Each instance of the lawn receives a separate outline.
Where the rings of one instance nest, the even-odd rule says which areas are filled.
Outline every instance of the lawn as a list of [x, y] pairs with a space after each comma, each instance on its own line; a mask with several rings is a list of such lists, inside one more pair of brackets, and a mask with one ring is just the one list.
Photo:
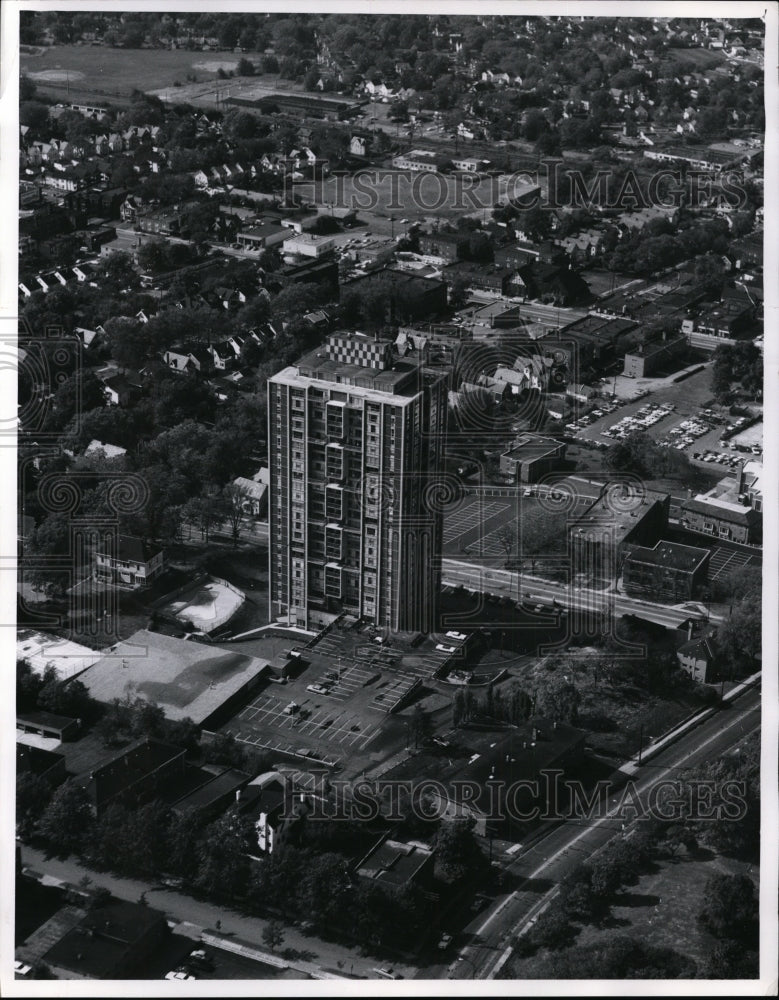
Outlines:
[[[20, 57], [21, 71], [44, 87], [53, 85], [58, 89], [66, 90], [68, 83], [86, 91], [92, 89], [107, 96], [130, 93], [134, 89], [152, 90], [173, 87], [176, 80], [185, 85], [188, 75], [194, 75], [197, 81], [210, 81], [216, 78], [220, 65], [225, 71], [235, 67], [242, 56], [229, 52], [206, 52], [179, 50], [126, 50], [100, 46], [66, 45], [45, 49], [41, 55], [30, 55], [22, 53]], [[258, 58], [256, 54], [248, 53], [245, 58]]]

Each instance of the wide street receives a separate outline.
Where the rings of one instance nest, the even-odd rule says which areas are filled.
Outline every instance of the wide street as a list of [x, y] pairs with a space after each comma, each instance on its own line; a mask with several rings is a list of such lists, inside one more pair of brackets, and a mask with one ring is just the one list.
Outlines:
[[[442, 584], [456, 587], [461, 585], [474, 591], [508, 597], [516, 601], [523, 599], [537, 599], [549, 606], [557, 605], [582, 613], [616, 616], [635, 615], [668, 627], [676, 628], [691, 616], [707, 617], [701, 613], [681, 606], [673, 607], [629, 597], [609, 589], [593, 589], [573, 583], [550, 582], [525, 573], [490, 567], [475, 562], [443, 558], [442, 563]], [[708, 617], [711, 622], [722, 621], [722, 616], [709, 612]]]
[[[419, 970], [416, 978], [491, 978], [504, 963], [518, 934], [548, 903], [563, 878], [629, 824], [633, 817], [629, 809], [630, 798], [617, 788], [609, 800], [609, 806], [602, 819], [565, 821], [524, 851], [518, 851], [506, 869], [523, 879], [518, 888], [469, 925], [462, 935], [469, 940], [451, 961]], [[652, 784], [677, 777], [680, 772], [719, 757], [760, 726], [760, 693], [751, 688], [726, 710], [716, 713], [676, 742], [659, 752], [636, 772], [633, 779], [637, 793], [643, 797]], [[615, 785], [624, 785], [625, 775], [618, 771], [614, 775]]]

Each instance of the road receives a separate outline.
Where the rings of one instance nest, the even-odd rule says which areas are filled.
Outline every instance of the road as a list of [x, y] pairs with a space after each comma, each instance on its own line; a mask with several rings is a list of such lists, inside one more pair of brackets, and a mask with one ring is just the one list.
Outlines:
[[[691, 617], [691, 610], [678, 606], [668, 606], [629, 597], [612, 590], [598, 590], [570, 583], [551, 582], [524, 573], [489, 567], [475, 562], [442, 558], [442, 585], [462, 586], [475, 591], [509, 597], [513, 600], [529, 597], [552, 606], [553, 602], [578, 612], [592, 615], [603, 614], [614, 616], [635, 615], [670, 628], [675, 628]], [[721, 622], [722, 616], [709, 612], [708, 617], [711, 622]]]
[[[134, 902], [144, 893], [149, 905], [163, 911], [167, 918], [179, 924], [176, 931], [199, 940], [202, 930], [217, 935], [217, 927], [234, 942], [243, 942], [259, 952], [266, 950], [262, 943], [262, 932], [269, 921], [244, 915], [236, 911], [185, 895], [166, 888], [157, 888], [139, 881], [89, 869], [72, 857], [61, 861], [25, 844], [22, 848], [22, 864], [35, 872], [77, 885], [86, 875], [91, 881], [90, 888], [104, 886], [119, 898]], [[309, 935], [304, 935], [299, 928], [284, 925], [284, 946], [311, 955], [310, 961], [320, 969], [367, 978], [373, 977], [372, 968], [388, 963], [362, 954], [359, 949], [321, 940]], [[413, 975], [414, 967], [393, 961], [393, 968], [401, 975]]]
[[[520, 932], [546, 905], [555, 893], [561, 880], [597, 850], [622, 831], [624, 818], [619, 815], [622, 792], [609, 799], [609, 808], [601, 820], [569, 820], [553, 829], [524, 852], [519, 852], [506, 869], [523, 879], [518, 889], [502, 899], [486, 914], [482, 914], [467, 927], [464, 933], [470, 940], [448, 965], [429, 966], [417, 972], [417, 978], [492, 978], [497, 968], [505, 962], [511, 944]], [[677, 776], [679, 772], [720, 756], [760, 726], [760, 693], [751, 688], [727, 711], [715, 715], [654, 757], [634, 775], [637, 792], [643, 796], [652, 784]]]

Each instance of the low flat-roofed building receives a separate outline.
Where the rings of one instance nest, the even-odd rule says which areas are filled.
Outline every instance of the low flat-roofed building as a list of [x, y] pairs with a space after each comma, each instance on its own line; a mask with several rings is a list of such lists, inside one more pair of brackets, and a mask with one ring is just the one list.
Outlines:
[[318, 259], [334, 251], [335, 243], [333, 239], [325, 236], [317, 236], [311, 233], [300, 233], [283, 240], [282, 250], [284, 254]]
[[250, 782], [250, 775], [242, 771], [231, 768], [215, 768], [211, 776], [195, 789], [173, 803], [172, 810], [177, 813], [197, 816], [199, 822], [213, 817], [230, 805], [240, 800], [241, 791]]
[[653, 375], [657, 372], [666, 364], [684, 352], [687, 345], [687, 338], [684, 334], [667, 339], [664, 337], [660, 340], [639, 345], [636, 349], [626, 353], [624, 357], [624, 374], [635, 377], [648, 377]]
[[288, 239], [288, 230], [275, 223], [269, 222], [258, 222], [243, 229], [235, 235], [235, 240], [244, 248], [258, 250], [278, 245]]
[[197, 725], [205, 725], [215, 714], [225, 711], [256, 687], [264, 673], [270, 669], [268, 662], [242, 653], [140, 629], [91, 666], [82, 679], [92, 697], [104, 704], [129, 693], [160, 705], [169, 720], [189, 718]]
[[130, 745], [90, 773], [81, 776], [77, 779], [86, 792], [94, 814], [99, 817], [112, 803], [121, 802], [133, 807], [157, 797], [170, 797], [171, 790], [183, 777], [186, 751], [180, 747], [167, 744], [158, 740], [144, 738]]
[[64, 754], [57, 752], [17, 742], [16, 749], [16, 775], [29, 774], [43, 778], [51, 784], [58, 784], [66, 779], [66, 760]]
[[605, 487], [585, 512], [572, 522], [569, 531], [574, 571], [592, 581], [613, 581], [618, 577], [624, 557], [636, 546], [653, 546], [667, 528], [670, 505], [670, 494], [656, 491], [632, 489], [617, 482]]
[[409, 170], [419, 172], [435, 172], [439, 169], [437, 165], [440, 159], [445, 158], [435, 152], [429, 150], [413, 149], [403, 154], [399, 154], [392, 159], [392, 164], [396, 169]]
[[25, 733], [35, 734], [49, 738], [57, 739], [61, 742], [77, 738], [80, 728], [78, 720], [49, 712], [35, 711], [17, 713], [16, 725], [18, 730]]
[[54, 669], [60, 681], [76, 676], [101, 658], [101, 653], [67, 639], [58, 636], [26, 629], [17, 632], [16, 659], [27, 661], [36, 674], [43, 675], [47, 667]]
[[762, 541], [762, 494], [759, 487], [760, 478], [754, 468], [746, 469], [759, 463], [746, 463], [739, 471], [737, 478], [727, 477], [707, 492], [686, 500], [682, 504], [681, 524], [690, 530], [741, 543], [758, 544]]
[[[576, 727], [536, 716], [507, 732], [503, 729], [458, 729], [433, 752], [423, 749], [383, 775], [384, 780], [429, 781], [431, 801], [436, 801], [437, 813], [444, 818], [472, 818], [475, 822], [474, 831], [479, 835], [511, 829], [516, 833], [533, 823], [531, 810], [551, 807], [554, 803], [546, 801], [548, 786], [541, 776], [545, 770], [563, 769], [580, 761], [586, 733]], [[538, 795], [528, 786], [516, 787], [515, 783], [538, 781]], [[449, 748], [449, 739], [453, 743], [451, 755], [440, 751]]]
[[87, 979], [104, 980], [144, 978], [150, 960], [170, 935], [170, 930], [164, 913], [149, 906], [111, 898], [108, 902], [89, 909], [71, 905], [62, 908], [31, 935], [17, 951], [18, 958], [31, 964], [44, 964], [59, 979]]
[[757, 544], [762, 536], [762, 515], [750, 507], [733, 500], [727, 500], [702, 494], [694, 498], [683, 502], [681, 524], [691, 530], [737, 542]]
[[515, 441], [510, 450], [502, 454], [500, 460], [500, 470], [503, 475], [510, 476], [518, 482], [525, 483], [536, 482], [548, 473], [558, 470], [565, 458], [567, 445], [554, 439], [532, 434], [524, 434]]
[[706, 579], [710, 550], [661, 540], [651, 548], [638, 546], [628, 554], [623, 564], [623, 588], [629, 596], [647, 596], [657, 599], [688, 600], [692, 598]]
[[432, 884], [435, 850], [420, 842], [403, 842], [387, 837], [372, 848], [357, 864], [355, 868], [356, 874], [361, 878], [395, 890], [412, 885], [427, 887]]

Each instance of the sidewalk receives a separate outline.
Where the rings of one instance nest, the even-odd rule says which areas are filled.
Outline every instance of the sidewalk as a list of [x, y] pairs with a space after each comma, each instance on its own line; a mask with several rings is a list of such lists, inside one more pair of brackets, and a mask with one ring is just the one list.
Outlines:
[[[228, 941], [255, 953], [262, 962], [262, 932], [269, 921], [259, 917], [250, 916], [164, 888], [150, 885], [139, 881], [89, 869], [71, 857], [63, 861], [55, 858], [47, 859], [44, 853], [27, 845], [21, 847], [21, 864], [36, 873], [45, 874], [50, 885], [51, 878], [77, 886], [86, 875], [91, 879], [90, 887], [104, 886], [119, 898], [136, 903], [143, 892], [149, 905], [162, 911], [177, 927], [178, 932], [198, 940], [207, 935], [211, 944], [217, 947], [216, 940]], [[375, 978], [373, 968], [387, 964], [385, 960], [363, 955], [358, 948], [325, 941], [303, 933], [296, 927], [284, 925], [284, 947], [309, 954], [310, 961], [282, 960], [291, 968], [316, 978]], [[416, 971], [415, 967], [398, 963], [392, 960], [393, 968], [405, 978], [411, 978]], [[279, 957], [268, 956], [268, 964], [278, 964]], [[220, 933], [215, 929], [220, 921]]]

